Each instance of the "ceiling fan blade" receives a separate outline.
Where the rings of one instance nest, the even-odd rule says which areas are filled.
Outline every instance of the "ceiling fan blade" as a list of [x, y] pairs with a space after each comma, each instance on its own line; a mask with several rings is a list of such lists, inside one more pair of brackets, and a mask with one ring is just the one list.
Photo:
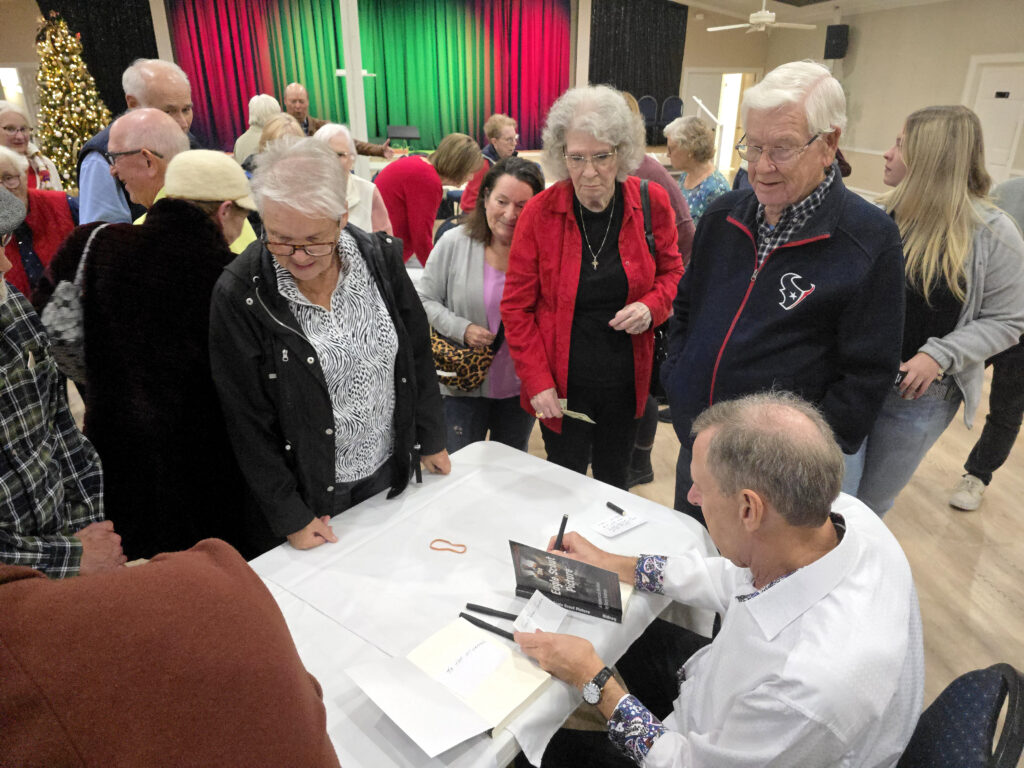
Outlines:
[[727, 30], [738, 29], [750, 27], [750, 24], [736, 24], [734, 25], [730, 25], [714, 27], [711, 27], [706, 30], [709, 32], [723, 31]]
[[811, 30], [816, 29], [816, 25], [809, 24], [795, 23], [775, 22], [772, 26], [780, 28], [798, 29], [805, 30]]

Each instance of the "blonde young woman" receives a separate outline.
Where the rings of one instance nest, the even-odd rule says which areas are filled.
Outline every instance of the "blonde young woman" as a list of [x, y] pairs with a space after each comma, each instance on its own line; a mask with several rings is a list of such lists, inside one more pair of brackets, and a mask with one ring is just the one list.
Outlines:
[[894, 146], [885, 155], [884, 183], [896, 188], [881, 199], [899, 227], [904, 245], [906, 272], [906, 308], [900, 381], [894, 384], [873, 427], [857, 455], [848, 464], [844, 490], [857, 496], [880, 516], [886, 514], [922, 459], [951, 421], [963, 401], [965, 422], [970, 428], [981, 394], [985, 359], [1015, 344], [1024, 327], [1024, 241], [1011, 219], [986, 199], [991, 180], [985, 169], [981, 125], [975, 113], [963, 106], [936, 106], [911, 113]]

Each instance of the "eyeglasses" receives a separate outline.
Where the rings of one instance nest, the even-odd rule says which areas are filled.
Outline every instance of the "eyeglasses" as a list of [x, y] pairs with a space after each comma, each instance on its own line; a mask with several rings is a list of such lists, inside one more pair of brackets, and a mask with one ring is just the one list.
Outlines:
[[144, 148], [139, 148], [139, 149], [117, 152], [104, 152], [103, 155], [109, 165], [114, 166], [119, 158], [132, 155], [148, 152], [158, 158], [163, 158], [163, 155], [157, 152]]
[[495, 140], [507, 144], [517, 144], [520, 138], [518, 134], [510, 137], [500, 137]]
[[346, 158], [351, 155], [351, 153], [343, 151], [339, 152], [334, 153], [340, 158]]
[[1, 184], [8, 189], [16, 189], [21, 185], [22, 181], [21, 176], [15, 175], [4, 175], [0, 180], [0, 184]]
[[27, 126], [22, 126], [18, 127], [12, 126], [3, 126], [3, 130], [7, 135], [12, 136], [21, 133], [27, 136], [32, 136], [32, 129]]
[[609, 169], [613, 166], [617, 152], [615, 149], [609, 152], [596, 154], [591, 156], [572, 154], [565, 154], [564, 157], [568, 168], [572, 170], [581, 170], [585, 168], [588, 162], [592, 164], [595, 170], [605, 170]]
[[316, 258], [322, 257], [331, 254], [336, 246], [335, 241], [316, 243], [311, 243], [304, 245], [295, 245], [287, 243], [270, 242], [264, 237], [262, 241], [272, 255], [284, 257], [290, 257], [298, 250], [304, 251], [308, 256]]
[[786, 164], [794, 160], [823, 134], [817, 133], [807, 143], [799, 147], [762, 147], [740, 143], [734, 147], [740, 158], [750, 163], [757, 163], [763, 155], [767, 157], [768, 161], [777, 166]]

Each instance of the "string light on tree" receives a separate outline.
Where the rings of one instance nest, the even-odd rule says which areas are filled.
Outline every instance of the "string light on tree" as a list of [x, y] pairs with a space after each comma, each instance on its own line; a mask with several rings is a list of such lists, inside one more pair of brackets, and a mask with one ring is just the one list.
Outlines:
[[35, 139], [42, 152], [54, 162], [66, 190], [74, 191], [77, 186], [76, 170], [78, 153], [82, 145], [111, 121], [111, 114], [99, 96], [94, 80], [81, 58], [82, 47], [79, 34], [72, 35], [66, 23], [55, 10], [50, 12], [36, 38], [36, 48], [41, 62], [37, 79], [40, 104], [39, 125]]

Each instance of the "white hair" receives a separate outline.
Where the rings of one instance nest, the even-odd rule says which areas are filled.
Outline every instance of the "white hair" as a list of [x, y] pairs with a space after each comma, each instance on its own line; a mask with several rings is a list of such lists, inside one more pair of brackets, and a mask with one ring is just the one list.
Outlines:
[[622, 181], [643, 162], [646, 147], [644, 127], [641, 116], [631, 111], [620, 91], [606, 85], [576, 87], [563, 93], [549, 110], [542, 135], [545, 168], [553, 169], [555, 178], [564, 179], [569, 175], [564, 157], [567, 133], [571, 131], [584, 131], [598, 141], [612, 145], [616, 151], [618, 162], [617, 180]]
[[161, 71], [167, 74], [180, 77], [186, 85], [190, 85], [187, 75], [177, 64], [160, 59], [152, 59], [138, 58], [124, 72], [122, 76], [122, 86], [125, 96], [133, 96], [141, 102], [148, 103], [146, 96], [147, 82], [152, 76]]
[[845, 130], [847, 121], [845, 96], [841, 85], [823, 65], [809, 60], [782, 64], [767, 74], [762, 81], [744, 91], [741, 107], [741, 119], [746, 125], [749, 109], [768, 110], [791, 104], [802, 106], [805, 111], [808, 128], [811, 134], [829, 133], [836, 129]]
[[251, 181], [252, 194], [262, 216], [266, 200], [279, 203], [307, 215], [339, 220], [347, 212], [346, 191], [347, 174], [324, 141], [308, 138], [286, 136], [268, 144], [256, 160], [256, 168]]
[[346, 140], [350, 153], [353, 155], [357, 154], [354, 140], [348, 128], [344, 125], [333, 123], [327, 123], [319, 128], [314, 134], [312, 138], [328, 143], [330, 139], [338, 135], [342, 135]]
[[5, 159], [11, 162], [14, 166], [18, 174], [24, 177], [27, 176], [27, 172], [29, 167], [29, 161], [25, 156], [5, 146], [0, 145], [0, 160]]
[[257, 94], [250, 99], [248, 107], [248, 124], [255, 127], [262, 128], [268, 119], [282, 112], [279, 102], [273, 96], [265, 94]]
[[7, 112], [13, 112], [20, 115], [30, 126], [32, 122], [27, 112], [19, 105], [13, 102], [4, 100], [0, 100], [0, 114]]

